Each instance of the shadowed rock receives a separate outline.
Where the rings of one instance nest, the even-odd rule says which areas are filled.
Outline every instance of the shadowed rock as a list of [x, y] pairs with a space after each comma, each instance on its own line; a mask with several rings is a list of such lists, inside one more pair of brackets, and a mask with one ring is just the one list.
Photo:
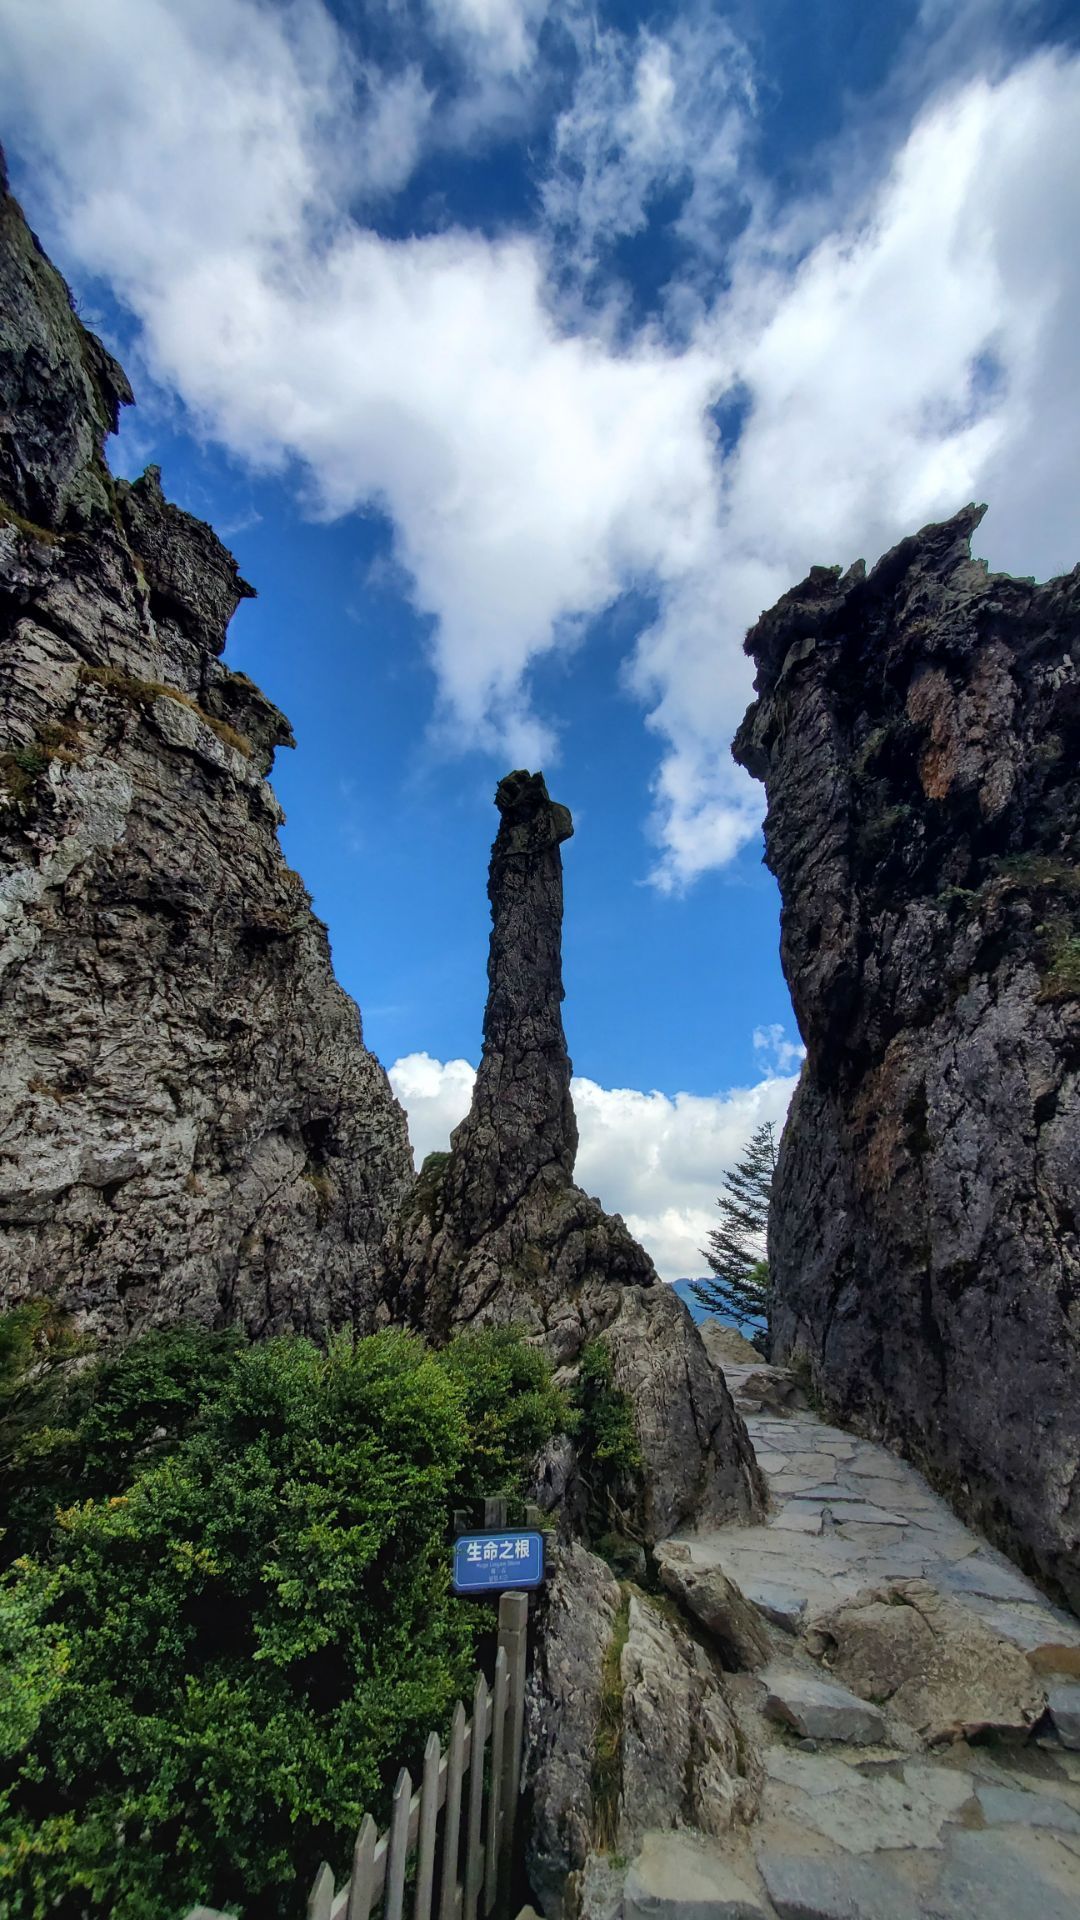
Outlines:
[[251, 681], [219, 663], [229, 619], [249, 589], [212, 529], [166, 502], [154, 467], [132, 486], [110, 476], [102, 448], [131, 392], [121, 370], [75, 315], [65, 283], [41, 252], [15, 201], [0, 188], [0, 1041], [0, 1306], [46, 1292], [95, 1331], [111, 1335], [182, 1318], [216, 1324], [238, 1321], [255, 1333], [372, 1322], [380, 1241], [412, 1173], [404, 1120], [379, 1063], [364, 1049], [357, 1009], [334, 981], [326, 933], [277, 841], [281, 810], [266, 780], [277, 746], [293, 743], [288, 722]]
[[757, 662], [757, 696], [736, 737], [735, 756], [767, 785], [766, 857], [783, 895], [781, 957], [808, 1055], [780, 1150], [770, 1231], [774, 1358], [804, 1353], [837, 1414], [908, 1448], [973, 1520], [1080, 1606], [1080, 1239], [1080, 569], [1044, 585], [989, 573], [968, 551], [983, 509], [973, 507], [902, 542], [871, 571], [817, 568], [758, 622], [745, 643]]
[[[556, 1365], [573, 1368], [585, 1343], [601, 1335], [611, 1356], [616, 1385], [630, 1397], [644, 1466], [633, 1522], [644, 1540], [656, 1540], [688, 1521], [751, 1517], [760, 1502], [760, 1480], [746, 1436], [723, 1380], [710, 1364], [691, 1317], [623, 1223], [573, 1184], [577, 1132], [570, 1092], [571, 1069], [561, 1017], [562, 844], [573, 834], [570, 812], [550, 799], [542, 775], [518, 771], [501, 780], [495, 798], [501, 819], [488, 873], [492, 920], [483, 1052], [471, 1109], [452, 1137], [450, 1156], [427, 1161], [388, 1246], [390, 1311], [441, 1338], [466, 1324], [517, 1324], [545, 1344]], [[573, 1470], [561, 1463], [557, 1492], [573, 1508]]]

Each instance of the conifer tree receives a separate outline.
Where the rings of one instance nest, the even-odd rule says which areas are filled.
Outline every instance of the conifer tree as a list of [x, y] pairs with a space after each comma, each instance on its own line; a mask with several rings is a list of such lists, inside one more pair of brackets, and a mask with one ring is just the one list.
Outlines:
[[696, 1283], [693, 1291], [708, 1309], [762, 1334], [767, 1334], [769, 1317], [769, 1281], [765, 1250], [765, 1236], [777, 1153], [773, 1124], [767, 1121], [756, 1129], [739, 1164], [724, 1179], [724, 1191], [719, 1198], [720, 1223], [709, 1235], [709, 1246], [701, 1251], [715, 1278]]

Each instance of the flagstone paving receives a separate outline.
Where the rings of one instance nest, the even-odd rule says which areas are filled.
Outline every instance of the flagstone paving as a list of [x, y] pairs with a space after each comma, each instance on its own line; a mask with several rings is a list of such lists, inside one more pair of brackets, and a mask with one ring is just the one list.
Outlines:
[[[1080, 1920], [1080, 1621], [1053, 1605], [1015, 1566], [962, 1523], [915, 1469], [882, 1447], [829, 1425], [791, 1400], [789, 1379], [771, 1394], [766, 1369], [725, 1364], [725, 1375], [744, 1416], [772, 1497], [768, 1519], [756, 1527], [680, 1535], [659, 1551], [696, 1570], [718, 1569], [754, 1601], [769, 1626], [772, 1656], [763, 1670], [729, 1676], [729, 1693], [765, 1768], [760, 1816], [745, 1835], [707, 1843], [691, 1835], [669, 1836], [663, 1866], [670, 1891], [628, 1881], [624, 1920], [720, 1920], [727, 1914], [762, 1920]], [[999, 1665], [1023, 1698], [1003, 1700], [1000, 1723], [1012, 1732], [928, 1745], [925, 1730], [892, 1710], [888, 1688], [874, 1703], [858, 1698], [814, 1656], [830, 1638], [814, 1626], [858, 1594], [909, 1580], [931, 1617], [944, 1599], [958, 1641], [999, 1649]], [[680, 1846], [692, 1901], [679, 1898]]]

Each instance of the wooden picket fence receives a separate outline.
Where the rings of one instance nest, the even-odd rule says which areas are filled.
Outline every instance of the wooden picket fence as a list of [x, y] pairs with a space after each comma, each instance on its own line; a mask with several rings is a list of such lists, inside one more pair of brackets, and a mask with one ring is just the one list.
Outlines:
[[[414, 1862], [412, 1920], [479, 1920], [508, 1915], [514, 1864], [514, 1843], [522, 1757], [529, 1596], [524, 1593], [503, 1593], [499, 1605], [499, 1640], [492, 1687], [477, 1673], [470, 1718], [460, 1700], [455, 1707], [445, 1754], [435, 1733], [426, 1742], [420, 1786], [416, 1792], [408, 1770], [400, 1771], [394, 1790], [389, 1828], [380, 1835], [371, 1816], [365, 1816], [356, 1839], [350, 1878], [338, 1889], [328, 1863], [321, 1866], [307, 1902], [307, 1920], [369, 1920], [381, 1910], [382, 1920], [403, 1920], [407, 1867]], [[231, 1920], [201, 1906], [189, 1913], [186, 1920]]]

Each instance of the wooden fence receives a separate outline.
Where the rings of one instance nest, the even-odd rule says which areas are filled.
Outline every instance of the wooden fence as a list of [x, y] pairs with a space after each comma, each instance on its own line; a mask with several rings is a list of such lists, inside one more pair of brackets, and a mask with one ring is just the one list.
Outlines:
[[[454, 1710], [445, 1754], [435, 1732], [428, 1737], [418, 1791], [407, 1769], [400, 1772], [394, 1790], [389, 1828], [380, 1835], [370, 1814], [363, 1819], [355, 1844], [351, 1876], [338, 1890], [329, 1864], [321, 1865], [307, 1903], [307, 1920], [368, 1920], [381, 1909], [383, 1920], [403, 1920], [407, 1869], [413, 1863], [412, 1920], [479, 1920], [508, 1915], [512, 1886], [515, 1830], [522, 1756], [528, 1608], [526, 1593], [503, 1593], [499, 1607], [499, 1640], [492, 1687], [477, 1673], [470, 1718], [459, 1700]], [[203, 1907], [190, 1912], [187, 1920], [230, 1920]]]

